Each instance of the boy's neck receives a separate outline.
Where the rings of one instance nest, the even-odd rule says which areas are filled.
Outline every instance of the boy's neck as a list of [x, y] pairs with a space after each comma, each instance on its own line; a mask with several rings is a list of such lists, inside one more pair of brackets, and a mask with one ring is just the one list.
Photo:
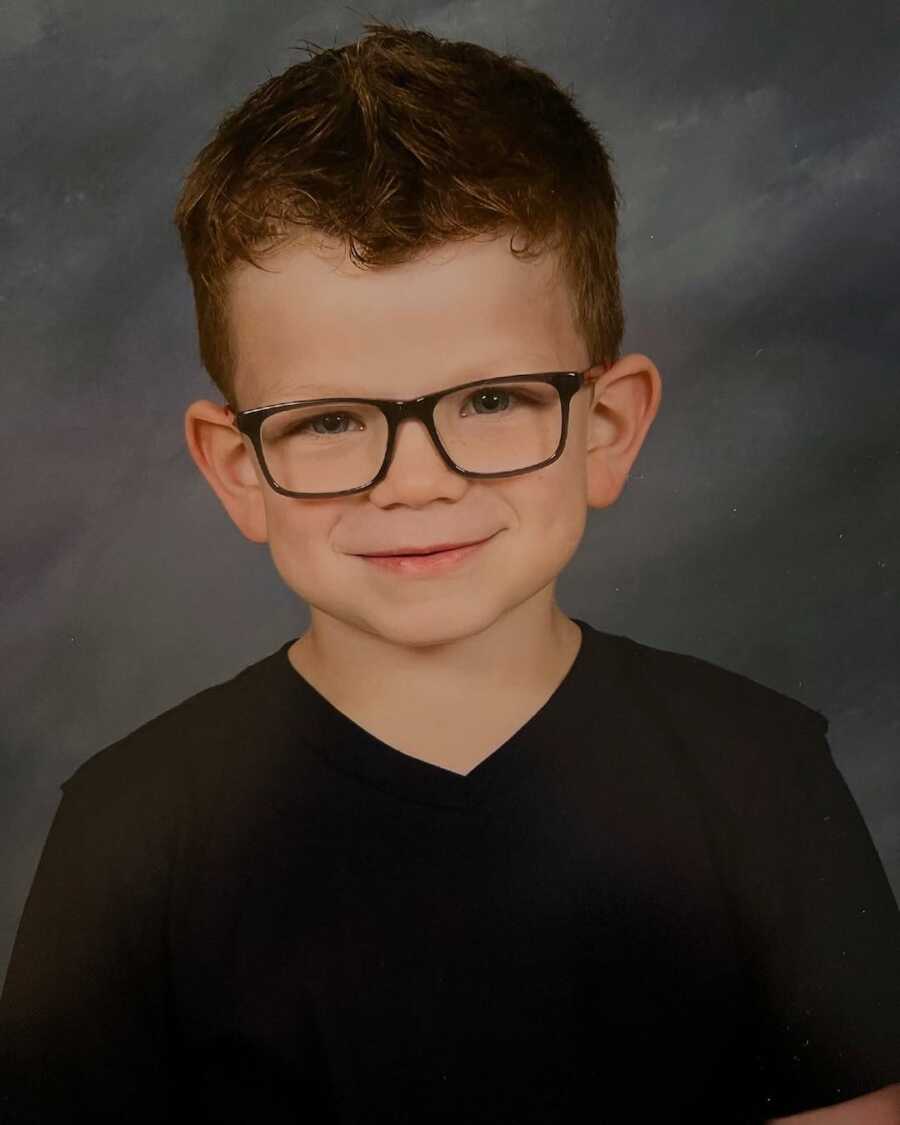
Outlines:
[[315, 690], [358, 725], [397, 750], [465, 775], [506, 741], [546, 703], [573, 664], [582, 642], [580, 627], [554, 606], [542, 630], [530, 629], [513, 644], [491, 644], [490, 634], [481, 656], [469, 646], [464, 663], [451, 656], [445, 664], [402, 660], [402, 666], [391, 670], [382, 659], [364, 675], [338, 652], [325, 661], [311, 629], [287, 650], [292, 666]]

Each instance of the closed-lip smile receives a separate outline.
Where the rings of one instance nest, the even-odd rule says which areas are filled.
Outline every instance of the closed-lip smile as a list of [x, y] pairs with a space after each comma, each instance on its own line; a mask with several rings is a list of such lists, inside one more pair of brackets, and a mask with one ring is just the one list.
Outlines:
[[479, 540], [438, 544], [426, 547], [408, 547], [382, 552], [367, 553], [361, 557], [387, 557], [424, 555], [470, 546], [487, 540]]

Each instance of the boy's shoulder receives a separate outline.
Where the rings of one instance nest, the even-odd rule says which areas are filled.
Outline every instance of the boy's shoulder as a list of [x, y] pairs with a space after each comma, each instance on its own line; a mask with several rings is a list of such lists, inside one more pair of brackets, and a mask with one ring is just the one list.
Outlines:
[[214, 799], [227, 784], [232, 787], [251, 779], [271, 743], [265, 733], [279, 701], [272, 695], [270, 671], [277, 654], [272, 653], [224, 680], [212, 684], [179, 701], [90, 755], [60, 784], [64, 793], [84, 791], [101, 801], [106, 793], [117, 801], [132, 795], [137, 803], [155, 793], [171, 796], [182, 792], [205, 793], [208, 800]]
[[618, 638], [630, 673], [635, 700], [642, 709], [654, 715], [662, 728], [675, 738], [680, 757], [697, 783], [733, 807], [754, 808], [833, 778], [834, 764], [826, 735], [830, 721], [822, 712], [790, 695], [718, 663], [687, 653], [657, 647], [623, 636]]
[[828, 719], [820, 711], [796, 698], [726, 666], [690, 653], [656, 647], [623, 635], [617, 637], [631, 658], [631, 662], [662, 697], [666, 706], [675, 710], [680, 715], [692, 715], [699, 721], [734, 723], [738, 720], [752, 724], [778, 722], [805, 725], [817, 731], [827, 729]]

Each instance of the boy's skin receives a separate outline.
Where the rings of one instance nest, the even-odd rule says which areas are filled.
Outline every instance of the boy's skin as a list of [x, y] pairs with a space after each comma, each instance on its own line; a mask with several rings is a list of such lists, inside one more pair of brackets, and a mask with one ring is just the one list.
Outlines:
[[[397, 750], [463, 775], [514, 734], [551, 696], [577, 655], [581, 630], [555, 604], [555, 581], [581, 542], [588, 507], [603, 509], [617, 500], [661, 402], [661, 377], [645, 355], [630, 354], [587, 375], [596, 381], [572, 397], [567, 447], [554, 465], [520, 476], [490, 480], [467, 479], [444, 465], [422, 425], [401, 425], [387, 478], [366, 492], [318, 501], [279, 496], [263, 478], [250, 442], [231, 426], [231, 414], [210, 400], [195, 401], [185, 412], [185, 432], [191, 455], [242, 533], [253, 542], [267, 542], [283, 581], [310, 605], [311, 629], [287, 650], [292, 664], [320, 693], [351, 719]], [[259, 269], [242, 263], [233, 274], [230, 312], [238, 409], [333, 394], [407, 398], [477, 378], [553, 370], [584, 370], [591, 359], [574, 328], [563, 287], [553, 279], [554, 259], [516, 260], [504, 236], [455, 243], [393, 268], [362, 271], [348, 262], [343, 248], [283, 247]], [[481, 537], [499, 534], [461, 567], [442, 576], [411, 577], [381, 571], [353, 554]], [[768, 1121], [772, 1125], [900, 1125], [900, 1084], [837, 1105]]]
[[[399, 750], [464, 775], [503, 743], [547, 702], [577, 656], [581, 630], [555, 604], [555, 581], [583, 538], [587, 506], [604, 507], [616, 501], [661, 401], [661, 379], [648, 357], [628, 355], [607, 370], [592, 368], [589, 384], [572, 398], [567, 446], [556, 463], [534, 472], [492, 480], [467, 479], [444, 465], [423, 425], [401, 424], [388, 476], [368, 491], [344, 497], [307, 500], [281, 496], [267, 485], [250, 442], [231, 427], [231, 413], [207, 399], [192, 403], [184, 416], [191, 455], [240, 530], [253, 542], [267, 542], [283, 581], [310, 605], [311, 629], [288, 650], [292, 665], [328, 700], [364, 728]], [[264, 263], [267, 272], [242, 263], [232, 276], [230, 320], [236, 357], [235, 391], [238, 409], [337, 393], [403, 399], [482, 377], [587, 367], [591, 359], [574, 329], [563, 286], [553, 280], [554, 257], [525, 263], [512, 257], [507, 237], [487, 237], [440, 247], [413, 263], [363, 272], [335, 244], [282, 248]], [[353, 554], [440, 542], [466, 542], [497, 535], [466, 563], [441, 576], [413, 577], [385, 572]]]

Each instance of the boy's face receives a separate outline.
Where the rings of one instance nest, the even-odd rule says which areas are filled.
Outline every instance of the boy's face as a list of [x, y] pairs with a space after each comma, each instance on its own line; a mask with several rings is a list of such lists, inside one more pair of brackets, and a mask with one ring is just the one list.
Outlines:
[[[388, 476], [367, 491], [334, 498], [298, 499], [277, 494], [264, 479], [250, 441], [233, 429], [223, 408], [206, 400], [191, 404], [184, 418], [192, 456], [245, 537], [267, 543], [283, 581], [308, 604], [312, 614], [408, 646], [433, 644], [479, 633], [505, 613], [528, 603], [540, 614], [552, 605], [555, 580], [575, 552], [583, 534], [588, 506], [603, 507], [615, 502], [661, 399], [659, 374], [646, 356], [627, 356], [607, 370], [592, 368], [588, 384], [571, 399], [567, 445], [559, 459], [545, 468], [509, 478], [467, 479], [446, 466], [420, 423], [401, 423]], [[552, 278], [554, 259], [516, 260], [505, 237], [446, 245], [409, 264], [363, 271], [351, 264], [342, 248], [283, 247], [263, 262], [265, 270], [242, 264], [233, 275], [229, 311], [236, 362], [235, 390], [237, 409], [335, 395], [406, 399], [475, 379], [550, 371], [583, 371], [591, 361], [573, 326], [563, 287]], [[493, 537], [464, 562], [443, 574], [409, 576], [383, 569], [358, 556], [407, 546], [480, 540]]]

